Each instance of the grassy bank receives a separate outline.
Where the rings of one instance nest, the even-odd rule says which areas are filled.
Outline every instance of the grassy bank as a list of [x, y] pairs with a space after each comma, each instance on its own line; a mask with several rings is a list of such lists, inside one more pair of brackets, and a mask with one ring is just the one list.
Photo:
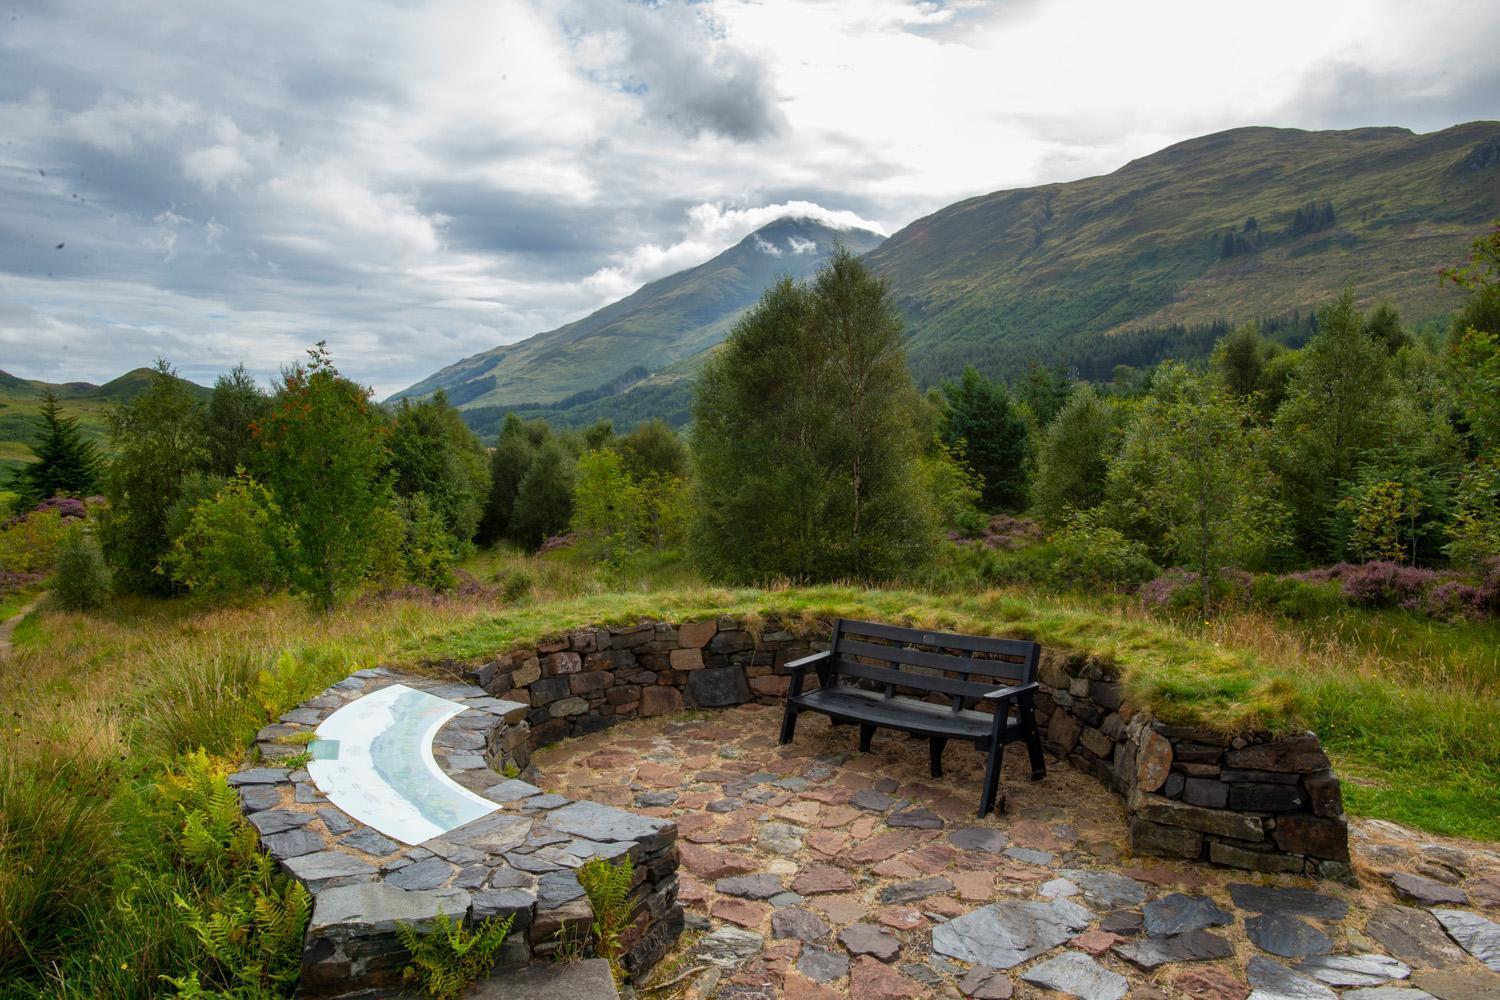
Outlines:
[[[237, 608], [206, 608], [186, 602], [124, 601], [98, 617], [39, 610], [16, 629], [16, 654], [0, 668], [0, 701], [7, 714], [0, 751], [0, 996], [145, 997], [173, 991], [163, 976], [224, 969], [194, 928], [194, 914], [222, 905], [227, 889], [179, 857], [185, 807], [171, 794], [200, 746], [219, 769], [241, 754], [263, 722], [354, 669], [372, 664], [474, 661], [580, 624], [692, 619], [727, 613], [814, 629], [833, 616], [866, 617], [962, 631], [1017, 635], [1107, 658], [1122, 668], [1132, 697], [1166, 719], [1228, 727], [1314, 727], [1336, 761], [1351, 812], [1393, 819], [1437, 833], [1500, 840], [1500, 687], [1494, 626], [1443, 625], [1357, 611], [1301, 625], [1245, 612], [1205, 622], [1160, 620], [1123, 601], [1012, 590], [944, 593], [836, 586], [739, 591], [706, 587], [672, 559], [605, 573], [564, 553], [540, 559], [488, 553], [468, 565], [478, 585], [445, 598], [420, 593], [363, 598], [325, 617], [286, 597]], [[242, 858], [239, 879], [254, 866]]]

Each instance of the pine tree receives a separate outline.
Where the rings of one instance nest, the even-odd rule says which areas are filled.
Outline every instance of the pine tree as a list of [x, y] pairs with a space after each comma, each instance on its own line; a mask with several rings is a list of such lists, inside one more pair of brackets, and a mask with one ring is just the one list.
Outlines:
[[41, 429], [36, 442], [29, 447], [37, 460], [17, 470], [11, 483], [27, 507], [54, 496], [86, 496], [97, 492], [101, 472], [99, 455], [93, 443], [83, 439], [76, 417], [62, 416], [60, 403], [50, 388], [45, 393], [40, 411]]

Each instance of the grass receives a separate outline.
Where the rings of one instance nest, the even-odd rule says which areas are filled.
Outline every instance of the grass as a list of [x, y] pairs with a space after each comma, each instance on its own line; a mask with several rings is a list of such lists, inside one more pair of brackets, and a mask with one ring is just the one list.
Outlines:
[[0, 977], [0, 996], [159, 996], [161, 978], [214, 967], [173, 895], [187, 893], [206, 908], [216, 899], [162, 847], [181, 834], [181, 819], [153, 790], [200, 747], [224, 767], [243, 753], [264, 722], [355, 669], [379, 663], [416, 666], [446, 661], [471, 661], [581, 625], [739, 614], [755, 629], [774, 619], [813, 632], [832, 616], [866, 617], [936, 628], [1022, 636], [1110, 660], [1122, 669], [1131, 698], [1170, 720], [1233, 728], [1310, 726], [1318, 731], [1343, 778], [1350, 812], [1391, 819], [1436, 833], [1500, 841], [1500, 684], [1494, 626], [1440, 625], [1393, 613], [1348, 612], [1322, 622], [1293, 623], [1256, 613], [1235, 613], [1208, 622], [1159, 620], [1126, 600], [1010, 590], [932, 592], [847, 586], [724, 589], [705, 586], [678, 560], [662, 556], [606, 574], [570, 553], [531, 558], [503, 552], [481, 554], [464, 567], [482, 586], [454, 596], [367, 596], [324, 617], [284, 596], [237, 608], [210, 608], [183, 601], [119, 601], [105, 614], [86, 617], [45, 607], [24, 619], [13, 637], [17, 650], [0, 677]]

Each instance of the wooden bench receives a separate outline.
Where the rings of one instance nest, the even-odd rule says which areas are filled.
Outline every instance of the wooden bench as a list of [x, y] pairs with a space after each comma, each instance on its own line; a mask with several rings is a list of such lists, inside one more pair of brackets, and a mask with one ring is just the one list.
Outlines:
[[[868, 752], [875, 729], [891, 729], [929, 738], [931, 774], [940, 777], [942, 751], [950, 739], [970, 741], [988, 757], [979, 813], [982, 818], [998, 805], [1003, 811], [1003, 798], [997, 801], [1004, 745], [1025, 741], [1035, 782], [1046, 776], [1041, 741], [1035, 722], [1034, 702], [1040, 647], [1034, 642], [933, 632], [841, 618], [834, 623], [829, 649], [787, 664], [792, 673], [779, 742], [792, 742], [799, 713], [812, 710], [830, 716], [836, 724], [859, 724], [861, 752]], [[803, 691], [807, 669], [815, 670], [819, 684], [815, 690]], [[978, 711], [969, 706], [981, 701], [991, 702], [994, 712]], [[925, 700], [940, 696], [946, 703]]]

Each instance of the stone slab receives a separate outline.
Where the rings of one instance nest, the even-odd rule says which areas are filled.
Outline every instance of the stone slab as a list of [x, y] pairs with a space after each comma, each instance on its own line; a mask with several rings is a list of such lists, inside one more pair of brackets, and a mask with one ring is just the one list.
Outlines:
[[616, 1000], [619, 996], [607, 962], [602, 959], [588, 959], [569, 963], [548, 963], [532, 965], [520, 970], [504, 972], [479, 983], [467, 994], [468, 1000]]

